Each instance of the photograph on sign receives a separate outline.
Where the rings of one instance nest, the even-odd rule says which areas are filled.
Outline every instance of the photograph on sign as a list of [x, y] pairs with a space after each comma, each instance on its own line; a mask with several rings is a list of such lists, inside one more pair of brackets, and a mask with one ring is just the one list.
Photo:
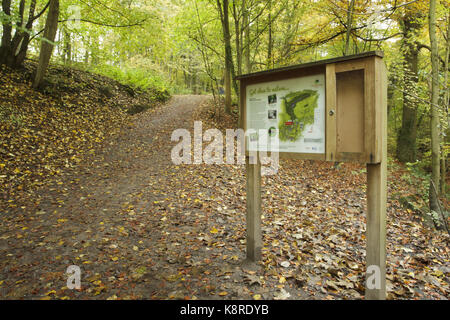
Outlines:
[[325, 78], [323, 74], [320, 74], [298, 78], [248, 85], [246, 89], [246, 128], [248, 133], [247, 151], [271, 151], [301, 153], [316, 153], [321, 154], [325, 153]]

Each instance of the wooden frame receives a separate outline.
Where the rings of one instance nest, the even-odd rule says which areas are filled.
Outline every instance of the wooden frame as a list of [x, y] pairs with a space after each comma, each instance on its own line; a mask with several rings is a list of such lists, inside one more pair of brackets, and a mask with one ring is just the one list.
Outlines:
[[[324, 74], [325, 80], [325, 154], [319, 154], [280, 152], [280, 158], [291, 158], [315, 160], [340, 161], [350, 161], [364, 163], [379, 163], [381, 159], [381, 151], [379, 143], [381, 126], [380, 120], [377, 110], [379, 104], [375, 99], [375, 91], [379, 91], [380, 75], [379, 69], [383, 67], [382, 62], [383, 52], [375, 51], [362, 54], [325, 60], [316, 62], [245, 75], [237, 77], [240, 82], [240, 103], [241, 125], [243, 129], [247, 131], [246, 106], [246, 89], [249, 85], [281, 80], [299, 78], [311, 75]], [[364, 122], [359, 121], [355, 122], [350, 113], [347, 121], [340, 124], [336, 120], [344, 106], [339, 106], [340, 98], [338, 101], [337, 87], [340, 83], [336, 78], [345, 73], [360, 70], [364, 73], [364, 85], [362, 113]], [[362, 152], [347, 152], [338, 149], [342, 142], [336, 141], [339, 137], [338, 133], [344, 128], [348, 129], [358, 124], [362, 129], [361, 133], [364, 143]]]

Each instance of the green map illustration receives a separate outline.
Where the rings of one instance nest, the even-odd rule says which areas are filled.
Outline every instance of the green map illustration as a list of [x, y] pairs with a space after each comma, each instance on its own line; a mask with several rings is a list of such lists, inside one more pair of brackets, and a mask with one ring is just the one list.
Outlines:
[[313, 124], [314, 122], [314, 111], [318, 106], [318, 92], [315, 90], [301, 90], [303, 91], [291, 92], [281, 99], [281, 112], [279, 116], [279, 141], [296, 141], [301, 138], [306, 125]]

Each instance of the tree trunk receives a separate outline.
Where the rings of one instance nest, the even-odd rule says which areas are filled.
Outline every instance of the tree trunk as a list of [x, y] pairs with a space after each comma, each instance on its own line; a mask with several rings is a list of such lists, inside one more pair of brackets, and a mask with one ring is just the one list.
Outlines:
[[[41, 45], [39, 59], [39, 63], [37, 69], [35, 78], [33, 84], [33, 88], [37, 88], [41, 83], [44, 77], [51, 58], [53, 48], [53, 44], [46, 41], [41, 41]], [[49, 10], [46, 21], [44, 34], [44, 38], [51, 42], [54, 42], [58, 26], [59, 10], [59, 0], [50, 0]]]
[[269, 10], [268, 19], [268, 42], [267, 61], [267, 69], [271, 69], [273, 65], [273, 56], [272, 58], [273, 52], [272, 54], [273, 48], [273, 43], [272, 36], [273, 38], [272, 31], [272, 17], [271, 13], [272, 5], [271, 0], [269, 0], [269, 4], [268, 6]]
[[350, 37], [352, 28], [353, 12], [355, 0], [351, 0], [351, 1], [348, 8], [347, 17], [347, 27], [346, 34], [345, 51], [344, 55], [348, 55], [349, 53], [350, 41]]
[[86, 40], [85, 38], [84, 41], [85, 52], [84, 57], [84, 64], [88, 65], [89, 63], [89, 59], [90, 53], [89, 55], [89, 50], [91, 43], [89, 35]]
[[241, 47], [242, 39], [240, 18], [238, 14], [236, 5], [236, 1], [233, 1], [233, 15], [235, 31], [235, 38], [236, 54], [237, 72], [239, 75], [242, 74], [242, 52]]
[[252, 65], [251, 67], [250, 50], [250, 17], [249, 12], [245, 4], [245, 0], [244, 0], [242, 6], [243, 13], [244, 35], [244, 42], [243, 40], [244, 46], [244, 54], [245, 72], [247, 73], [251, 73]]
[[227, 114], [231, 114], [231, 86], [232, 64], [231, 39], [229, 25], [229, 14], [228, 16], [229, 5], [228, 0], [223, 0], [223, 6], [220, 1], [221, 0], [217, 0], [217, 4], [221, 18], [222, 24], [223, 36], [225, 44], [225, 68], [224, 72], [225, 102], [225, 111]]
[[65, 28], [63, 32], [64, 36], [64, 64], [69, 64], [70, 66], [72, 59], [72, 53], [71, 36], [69, 32]]
[[[448, 73], [450, 53], [450, 13], [447, 17], [447, 37], [445, 54], [444, 71], [444, 85], [446, 89], [444, 96], [444, 104], [446, 112], [446, 118], [448, 122], [449, 116], [448, 111], [449, 105], [450, 95], [450, 91], [448, 88]], [[449, 129], [447, 126], [447, 134], [443, 136], [443, 147], [441, 150], [441, 181], [440, 185], [441, 189], [440, 191], [441, 195], [446, 196], [446, 155], [445, 146], [448, 140], [449, 133]]]
[[[12, 49], [11, 38], [12, 26], [8, 22], [4, 22], [2, 25], [3, 29], [3, 33], [1, 41], [0, 52], [0, 63], [2, 64], [6, 64], [6, 61], [7, 57], [11, 55]], [[2, 10], [5, 15], [10, 16], [11, 16], [11, 0], [2, 0]]]
[[89, 64], [89, 51], [86, 47], [84, 57], [84, 64], [87, 65]]
[[416, 162], [416, 156], [417, 111], [416, 106], [417, 103], [410, 94], [417, 85], [418, 79], [418, 49], [417, 45], [413, 39], [421, 26], [421, 24], [417, 22], [418, 16], [408, 16], [400, 21], [403, 33], [404, 55], [405, 70], [404, 81], [403, 102], [402, 125], [397, 138], [397, 158], [402, 162]]
[[224, 81], [225, 101], [225, 111], [227, 114], [231, 114], [231, 105], [232, 101], [231, 96], [231, 73], [227, 67], [226, 67], [224, 71]]
[[429, 197], [430, 203], [430, 210], [437, 212], [439, 209], [437, 201], [438, 201], [436, 193], [439, 189], [440, 177], [440, 156], [439, 129], [439, 115], [437, 107], [439, 99], [439, 72], [438, 47], [436, 33], [436, 0], [430, 0], [429, 17], [429, 33], [431, 48], [432, 81], [431, 100], [431, 140], [432, 162], [432, 169], [431, 178], [436, 189], [436, 192], [431, 184], [430, 187]]
[[192, 85], [191, 85], [193, 93], [194, 95], [198, 94], [197, 83], [197, 74], [195, 70], [194, 69], [191, 80], [192, 81]]
[[[21, 0], [19, 5], [18, 18], [19, 18], [15, 26], [15, 30], [14, 37], [11, 36], [13, 27], [11, 24], [3, 24], [3, 31], [2, 42], [0, 48], [0, 64], [4, 64], [12, 68], [18, 68], [22, 66], [27, 54], [33, 23], [47, 8], [47, 6], [35, 17], [36, 0], [32, 0], [29, 7], [28, 20], [24, 27], [26, 31], [21, 30], [24, 22], [25, 0]], [[11, 0], [2, 0], [2, 9], [5, 14], [10, 16], [11, 14], [10, 10]]]
[[403, 99], [402, 126], [399, 132], [397, 143], [397, 158], [402, 162], [415, 162], [416, 160], [417, 111], [414, 99], [408, 94], [411, 87], [416, 85], [418, 80], [417, 74], [418, 60], [418, 50], [412, 45], [406, 50], [408, 51], [405, 55], [405, 62], [407, 74], [405, 76], [405, 83], [409, 85], [404, 86]]
[[[20, 45], [23, 38], [24, 34], [19, 28], [21, 28], [23, 24], [25, 7], [25, 0], [21, 0], [19, 7], [19, 19], [16, 24], [16, 31], [14, 37], [13, 37], [11, 46], [14, 53], [18, 52], [17, 49], [19, 49], [19, 45]], [[34, 7], [33, 10], [34, 12]]]

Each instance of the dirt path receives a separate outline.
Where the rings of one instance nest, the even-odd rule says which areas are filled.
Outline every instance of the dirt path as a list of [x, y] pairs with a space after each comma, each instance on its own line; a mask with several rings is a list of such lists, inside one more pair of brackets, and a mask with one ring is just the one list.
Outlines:
[[[45, 296], [57, 297], [66, 296], [107, 298], [115, 295], [139, 298], [167, 298], [167, 290], [164, 279], [173, 280], [178, 277], [176, 270], [161, 270], [161, 261], [155, 261], [155, 256], [167, 264], [174, 262], [180, 254], [170, 257], [169, 249], [171, 242], [164, 243], [165, 236], [159, 224], [161, 218], [158, 211], [165, 211], [166, 207], [160, 205], [160, 193], [169, 186], [162, 179], [173, 166], [170, 157], [170, 134], [176, 128], [192, 128], [191, 117], [193, 110], [209, 98], [203, 96], [174, 96], [166, 106], [137, 116], [121, 134], [105, 144], [101, 151], [84, 164], [66, 176], [63, 182], [43, 192], [40, 202], [32, 213], [27, 210], [6, 213], [1, 223], [0, 256], [1, 281], [0, 298], [39, 298]], [[81, 266], [83, 289], [79, 292], [64, 289], [66, 268], [72, 264]], [[157, 242], [163, 240], [163, 245], [159, 247]]]

